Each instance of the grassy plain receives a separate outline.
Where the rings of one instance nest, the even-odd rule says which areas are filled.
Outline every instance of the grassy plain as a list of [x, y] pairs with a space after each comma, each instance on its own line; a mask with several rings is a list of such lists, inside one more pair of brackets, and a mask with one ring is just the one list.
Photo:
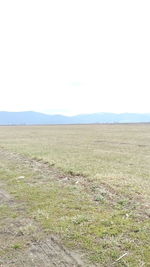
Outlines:
[[[47, 231], [60, 234], [66, 245], [85, 250], [91, 262], [97, 262], [101, 266], [150, 266], [150, 251], [149, 247], [150, 241], [150, 155], [150, 124], [131, 124], [119, 125], [76, 125], [54, 126], [18, 126], [0, 127], [0, 146], [9, 150], [26, 155], [30, 159], [41, 159], [57, 170], [61, 170], [64, 174], [65, 179], [63, 185], [61, 181], [50, 180], [45, 184], [37, 184], [31, 187], [25, 181], [17, 182], [14, 178], [25, 173], [29, 181], [33, 179], [34, 174], [28, 169], [15, 168], [14, 163], [4, 161], [1, 171], [1, 177], [3, 176], [8, 183], [8, 190], [18, 199], [24, 203], [27, 203], [28, 211], [31, 217], [39, 222]], [[3, 207], [2, 212], [8, 214], [7, 209]], [[119, 260], [116, 261], [121, 255], [126, 255]]]

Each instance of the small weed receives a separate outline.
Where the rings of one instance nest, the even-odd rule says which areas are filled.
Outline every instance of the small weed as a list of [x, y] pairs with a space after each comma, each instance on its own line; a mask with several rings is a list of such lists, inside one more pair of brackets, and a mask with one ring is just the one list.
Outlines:
[[127, 206], [129, 204], [129, 200], [127, 199], [121, 199], [123, 200], [119, 200], [118, 203], [120, 206]]
[[72, 218], [72, 222], [77, 225], [78, 224], [79, 224], [83, 223], [88, 222], [88, 218], [86, 216], [80, 215], [78, 215]]
[[103, 195], [97, 195], [94, 199], [95, 201], [103, 203], [105, 202], [105, 199]]
[[49, 166], [55, 166], [56, 162], [54, 160], [51, 160], [47, 163], [49, 163]]
[[14, 244], [12, 247], [12, 248], [18, 250], [16, 249], [21, 249], [22, 248], [21, 244], [17, 243], [18, 244]]

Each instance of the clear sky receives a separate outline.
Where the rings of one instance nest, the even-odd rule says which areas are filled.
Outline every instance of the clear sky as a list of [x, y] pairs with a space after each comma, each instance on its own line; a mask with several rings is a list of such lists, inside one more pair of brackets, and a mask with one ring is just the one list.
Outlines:
[[16, 111], [27, 110], [32, 110], [53, 113], [64, 113], [68, 114], [102, 112], [150, 112], [150, 0], [144, 0], [30, 0], [0, 0], [0, 110]]

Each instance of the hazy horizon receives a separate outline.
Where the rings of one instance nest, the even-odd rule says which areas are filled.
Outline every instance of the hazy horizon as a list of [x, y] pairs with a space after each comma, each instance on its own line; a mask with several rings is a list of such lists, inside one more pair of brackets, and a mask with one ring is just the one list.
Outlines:
[[149, 32], [150, 18], [149, 14], [150, 8], [150, 2], [147, 0], [130, 0], [125, 1], [115, 0], [114, 1], [108, 0], [103, 1], [95, 0], [76, 0], [78, 1], [67, 0], [47, 1], [33, 0], [21, 1], [17, 0], [9, 1], [0, 1], [0, 70], [1, 74], [0, 85], [0, 110], [14, 111], [33, 110], [40, 112], [62, 113], [68, 115], [103, 112], [124, 113], [150, 113], [149, 103], [150, 95], [150, 80], [149, 76], [150, 70], [150, 37]]
[[109, 112], [105, 111], [93, 112], [87, 112], [83, 113], [85, 112], [79, 113], [71, 113], [56, 111], [45, 111], [41, 112], [43, 111], [28, 110], [14, 111], [0, 110], [0, 112], [20, 113], [20, 112], [24, 113], [25, 112], [32, 112], [44, 114], [49, 115], [59, 115], [71, 117], [73, 116], [84, 115], [101, 114], [115, 114], [119, 115], [124, 114], [139, 114], [143, 115], [146, 114], [150, 114], [150, 112]]

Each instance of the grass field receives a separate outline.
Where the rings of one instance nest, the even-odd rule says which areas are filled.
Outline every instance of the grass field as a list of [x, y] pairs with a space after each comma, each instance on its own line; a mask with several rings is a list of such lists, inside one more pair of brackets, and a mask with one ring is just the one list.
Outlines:
[[[15, 152], [15, 159], [6, 156], [1, 158], [0, 173], [1, 181], [6, 184], [5, 189], [14, 196], [15, 199], [26, 206], [28, 217], [40, 224], [46, 233], [53, 233], [59, 235], [66, 247], [73, 248], [84, 251], [90, 262], [99, 266], [150, 266], [150, 169], [150, 124], [118, 124], [114, 125], [81, 125], [49, 126], [15, 126], [0, 127], [0, 148], [8, 153]], [[7, 216], [14, 218], [20, 215], [18, 211], [14, 214], [10, 214], [8, 205], [0, 205], [2, 217], [1, 222], [1, 228]], [[36, 170], [30, 169], [29, 164], [24, 164], [23, 159], [25, 159], [41, 162], [40, 173]], [[11, 249], [25, 249], [26, 239], [23, 244], [11, 243]], [[47, 162], [52, 178], [42, 167]], [[16, 178], [22, 175], [26, 178], [18, 181]], [[20, 157], [18, 162], [17, 155], [25, 155], [25, 158]], [[9, 248], [2, 252], [9, 255]], [[41, 183], [42, 178], [45, 182]]]

